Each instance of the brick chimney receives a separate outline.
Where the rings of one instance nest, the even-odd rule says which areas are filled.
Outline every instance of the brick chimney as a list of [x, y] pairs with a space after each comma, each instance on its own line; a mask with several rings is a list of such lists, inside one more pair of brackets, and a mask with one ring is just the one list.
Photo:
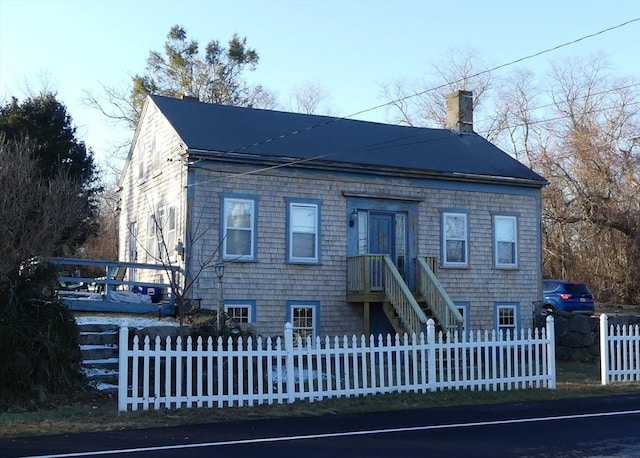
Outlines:
[[183, 100], [194, 101], [199, 101], [199, 98], [191, 93], [184, 93], [179, 97]]
[[473, 133], [473, 96], [471, 91], [464, 91], [460, 90], [446, 96], [446, 103], [447, 113], [446, 128], [465, 133]]

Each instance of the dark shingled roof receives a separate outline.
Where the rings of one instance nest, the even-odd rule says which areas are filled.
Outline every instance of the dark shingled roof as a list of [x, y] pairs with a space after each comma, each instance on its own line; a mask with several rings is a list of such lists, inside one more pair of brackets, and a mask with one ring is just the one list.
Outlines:
[[228, 106], [157, 96], [150, 97], [171, 124], [189, 150], [225, 153], [234, 152], [289, 160], [315, 158], [326, 163], [386, 168], [402, 168], [432, 174], [458, 174], [532, 181], [534, 185], [543, 186], [547, 181], [482, 137], [476, 134], [465, 134], [446, 129], [419, 128], [321, 116]]

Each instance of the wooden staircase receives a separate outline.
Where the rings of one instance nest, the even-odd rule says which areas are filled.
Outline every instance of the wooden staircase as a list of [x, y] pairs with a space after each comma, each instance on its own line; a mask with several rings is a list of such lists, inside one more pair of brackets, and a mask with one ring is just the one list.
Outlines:
[[435, 258], [419, 257], [417, 261], [417, 279], [418, 291], [412, 293], [388, 255], [360, 255], [348, 257], [348, 302], [381, 302], [383, 310], [394, 330], [399, 334], [424, 332], [429, 317], [434, 320], [437, 327], [444, 331], [461, 331], [462, 317], [435, 275], [434, 271], [437, 265]]

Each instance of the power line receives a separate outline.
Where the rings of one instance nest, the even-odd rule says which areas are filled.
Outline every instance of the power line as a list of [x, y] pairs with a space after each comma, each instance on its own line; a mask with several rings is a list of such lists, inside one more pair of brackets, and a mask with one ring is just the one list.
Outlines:
[[[349, 119], [362, 114], [366, 113], [434, 91], [462, 81], [489, 73], [494, 72], [498, 70], [557, 50], [600, 35], [636, 22], [640, 22], [640, 18], [635, 18], [625, 22], [599, 31], [555, 46], [514, 60], [474, 74], [466, 77], [421, 91], [393, 100], [341, 117], [330, 118], [320, 123], [308, 126], [307, 128], [284, 133], [270, 138], [224, 152], [222, 156], [233, 152], [237, 153], [252, 147], [268, 143], [275, 140], [282, 139], [318, 128], [340, 121]], [[274, 169], [306, 162], [313, 160], [325, 158], [336, 154], [345, 153], [345, 151], [327, 153], [311, 158], [300, 159], [258, 170], [251, 172], [244, 172], [238, 175], [242, 176], [261, 171]], [[202, 184], [210, 181], [207, 180], [196, 184]]]
[[[579, 97], [575, 97], [570, 101], [577, 101], [593, 97], [607, 94], [612, 92], [616, 92], [623, 89], [627, 89], [635, 87], [640, 85], [640, 83], [635, 83], [629, 85], [612, 88], [600, 92], [592, 93]], [[529, 112], [527, 113], [537, 110], [560, 104], [568, 104], [569, 101], [562, 100], [557, 103], [553, 102], [544, 105], [540, 105], [536, 107], [529, 108], [524, 111]], [[492, 118], [485, 118], [478, 121], [478, 123], [481, 123], [491, 119]], [[487, 131], [483, 132], [487, 134]]]
[[[522, 127], [522, 126], [538, 124], [546, 122], [555, 121], [568, 118], [566, 115], [559, 116], [521, 123], [511, 125], [507, 124], [506, 128], [511, 128]], [[615, 109], [621, 107], [617, 105], [606, 107], [591, 110], [590, 113], [597, 113], [601, 112]], [[640, 105], [640, 101], [639, 101], [626, 104], [627, 107], [635, 106], [636, 105]], [[481, 133], [486, 135], [490, 131], [485, 131]]]
[[602, 34], [628, 25], [632, 23], [640, 21], [640, 18], [636, 18], [623, 23], [579, 38], [535, 53], [494, 67], [489, 69], [478, 72], [467, 77], [456, 80], [428, 89], [405, 96], [368, 109], [363, 110], [344, 117], [348, 118], [372, 111], [395, 103], [404, 101], [427, 93], [436, 90], [441, 89], [452, 84], [462, 82], [467, 79], [474, 78], [521, 62], [577, 43]]
[[632, 23], [640, 21], [640, 17], [625, 22], [576, 39], [514, 60], [474, 74], [466, 77], [418, 92], [396, 99], [341, 117], [332, 118], [320, 123], [308, 127], [302, 130], [293, 131], [234, 149], [233, 152], [239, 152], [248, 148], [258, 146], [278, 139], [282, 139], [318, 128], [339, 121], [349, 119], [362, 114], [366, 113], [431, 92], [459, 82], [501, 69], [539, 56], [577, 43], [585, 40], [628, 25]]

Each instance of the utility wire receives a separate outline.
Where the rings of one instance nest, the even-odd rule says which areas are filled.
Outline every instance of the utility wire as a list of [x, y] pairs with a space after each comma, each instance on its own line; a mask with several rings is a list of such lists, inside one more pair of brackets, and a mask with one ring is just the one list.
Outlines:
[[[632, 88], [640, 85], [640, 83], [635, 83], [629, 85], [612, 88], [598, 92], [589, 94], [582, 96], [572, 98], [571, 101], [577, 101], [588, 98], [606, 94], [619, 91], [619, 90]], [[561, 104], [568, 104], [569, 101], [562, 100], [557, 103], [553, 102], [535, 107], [529, 108], [525, 110], [528, 113], [544, 108]], [[492, 119], [488, 118], [484, 118], [477, 121], [479, 123], [485, 122]], [[487, 131], [482, 132], [487, 134]]]
[[[565, 115], [560, 115], [560, 116], [525, 122], [511, 125], [507, 124], [506, 128], [513, 128], [537, 124], [564, 119], [568, 117]], [[590, 110], [590, 113], [597, 113], [601, 112], [615, 109], [620, 108], [617, 104], [613, 106], [605, 107], [597, 109]], [[640, 105], [640, 101], [639, 101], [626, 104], [627, 107], [635, 106], [636, 105]], [[485, 134], [489, 133], [489, 131], [484, 131], [480, 134]]]
[[341, 117], [332, 118], [318, 124], [310, 126], [302, 130], [298, 130], [287, 133], [235, 149], [234, 152], [239, 152], [248, 148], [258, 146], [272, 141], [277, 139], [281, 139], [318, 128], [336, 122], [352, 118], [356, 116], [383, 108], [436, 90], [441, 89], [453, 84], [488, 73], [494, 72], [498, 70], [557, 50], [600, 35], [613, 30], [626, 26], [635, 22], [639, 22], [640, 18], [636, 18], [625, 22], [576, 39], [514, 60], [476, 73], [464, 78], [449, 82], [402, 97]]
[[[635, 18], [625, 22], [576, 39], [558, 45], [514, 60], [476, 73], [467, 77], [443, 84], [380, 104], [342, 117], [329, 118], [321, 123], [311, 125], [304, 129], [292, 131], [257, 142], [227, 151], [221, 155], [240, 152], [249, 148], [268, 143], [275, 140], [282, 139], [318, 128], [340, 121], [344, 120], [410, 99], [448, 86], [453, 84], [507, 67], [557, 50], [600, 35], [636, 22], [640, 22], [640, 18]], [[275, 169], [320, 159], [337, 154], [343, 153], [346, 151], [336, 151], [310, 158], [300, 159], [253, 171], [245, 172], [226, 177], [231, 178], [237, 175], [242, 176], [263, 171]], [[189, 186], [193, 186], [219, 180], [206, 180]]]

